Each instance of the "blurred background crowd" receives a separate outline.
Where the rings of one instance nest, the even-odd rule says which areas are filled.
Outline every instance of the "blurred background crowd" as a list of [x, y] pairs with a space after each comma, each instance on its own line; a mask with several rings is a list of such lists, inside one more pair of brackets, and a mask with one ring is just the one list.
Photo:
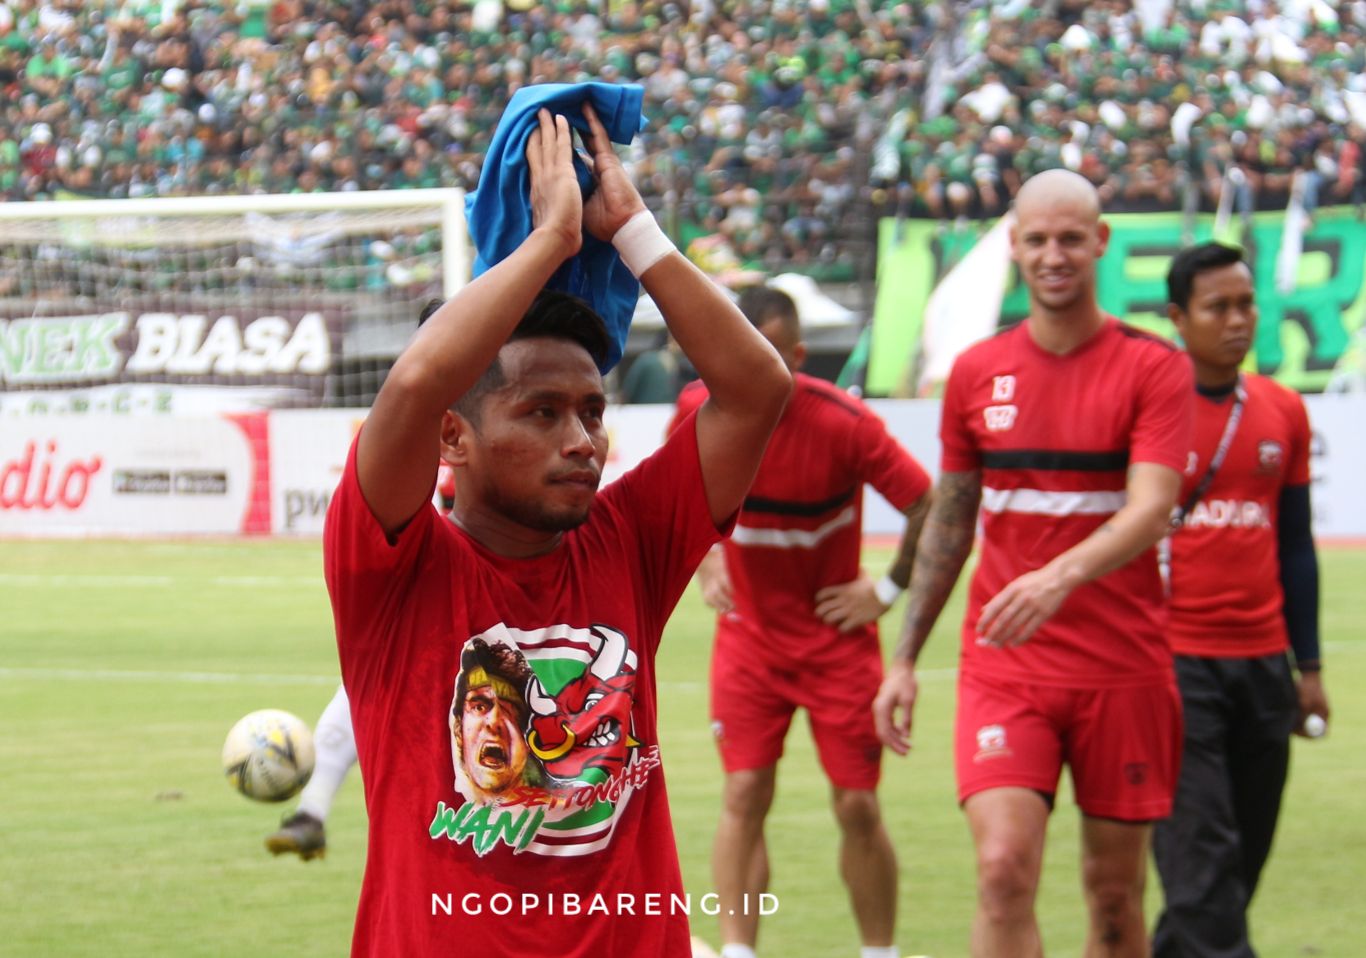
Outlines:
[[454, 2], [334, 0], [0, 0], [0, 197], [11, 200], [463, 186], [477, 183], [481, 157], [509, 95], [523, 84], [596, 79], [644, 84], [649, 125], [628, 154], [639, 183], [676, 238], [714, 271], [804, 271], [825, 280], [853, 279], [871, 266], [876, 220], [888, 214], [934, 217], [959, 225], [1002, 212], [1023, 177], [1042, 169], [1067, 165], [1097, 182], [1110, 210], [1212, 208], [1224, 189], [1236, 191], [1238, 209], [1284, 208], [1294, 172], [1301, 169], [1306, 203], [1362, 202], [1366, 179], [1366, 0], [1008, 0], [972, 3], [871, 0], [587, 0]]

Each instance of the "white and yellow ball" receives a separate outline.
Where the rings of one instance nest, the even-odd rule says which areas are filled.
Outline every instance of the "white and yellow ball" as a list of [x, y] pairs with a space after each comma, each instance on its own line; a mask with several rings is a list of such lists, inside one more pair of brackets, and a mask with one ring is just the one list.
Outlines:
[[286, 800], [298, 793], [308, 781], [314, 769], [315, 755], [313, 736], [308, 726], [297, 716], [279, 709], [264, 709], [250, 713], [238, 721], [229, 732], [222, 751], [223, 770], [230, 784], [243, 795], [258, 801], [277, 802]]

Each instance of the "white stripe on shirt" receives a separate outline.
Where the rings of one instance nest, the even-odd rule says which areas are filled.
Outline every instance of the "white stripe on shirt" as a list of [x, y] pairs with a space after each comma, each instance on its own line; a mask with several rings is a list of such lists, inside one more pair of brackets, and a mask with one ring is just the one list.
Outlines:
[[746, 546], [762, 546], [778, 548], [814, 548], [836, 531], [855, 522], [855, 508], [851, 505], [815, 530], [760, 528], [736, 525], [731, 537], [734, 544]]
[[1023, 488], [1006, 490], [982, 487], [982, 509], [987, 512], [997, 514], [1006, 512], [1054, 516], [1085, 515], [1109, 515], [1119, 510], [1128, 501], [1125, 491], [1057, 491]]

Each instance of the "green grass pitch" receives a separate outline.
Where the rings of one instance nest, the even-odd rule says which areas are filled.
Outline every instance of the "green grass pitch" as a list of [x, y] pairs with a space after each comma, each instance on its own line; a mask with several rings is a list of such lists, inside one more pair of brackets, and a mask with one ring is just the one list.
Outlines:
[[[302, 958], [346, 953], [363, 864], [366, 824], [359, 778], [348, 780], [329, 824], [329, 857], [309, 864], [268, 856], [261, 844], [284, 808], [253, 803], [231, 792], [219, 770], [219, 751], [230, 724], [253, 708], [284, 707], [312, 724], [336, 688], [336, 661], [317, 542], [94, 542], [4, 542], [0, 551], [0, 954], [8, 956], [219, 956], [230, 952]], [[1366, 549], [1328, 548], [1323, 551], [1326, 681], [1335, 712], [1330, 735], [1320, 742], [1296, 742], [1282, 825], [1253, 913], [1255, 938], [1264, 956], [1360, 956], [1360, 889], [1366, 877], [1366, 820], [1360, 813], [1366, 780]], [[913, 753], [907, 761], [888, 757], [881, 795], [901, 866], [898, 940], [904, 955], [964, 956], [974, 896], [970, 841], [954, 799], [948, 735], [954, 695], [957, 600], [925, 653]], [[790, 737], [768, 830], [778, 911], [761, 926], [761, 955], [803, 958], [857, 954], [854, 927], [835, 868], [836, 832], [804, 720], [797, 721]], [[660, 665], [662, 746], [686, 884], [696, 899], [711, 889], [709, 852], [721, 781], [706, 718], [706, 678], [711, 619], [691, 588], [666, 633]], [[1049, 954], [1079, 954], [1084, 932], [1077, 868], [1077, 813], [1064, 786], [1051, 826], [1039, 912]], [[695, 916], [694, 932], [716, 943], [715, 919]], [[1154, 877], [1149, 889], [1149, 919], [1161, 901]], [[887, 554], [871, 552], [868, 567], [880, 570]]]

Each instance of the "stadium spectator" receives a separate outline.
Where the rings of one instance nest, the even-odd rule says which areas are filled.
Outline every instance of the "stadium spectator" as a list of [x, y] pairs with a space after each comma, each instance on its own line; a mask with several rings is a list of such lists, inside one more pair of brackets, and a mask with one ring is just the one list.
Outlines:
[[1155, 827], [1154, 850], [1166, 902], [1154, 934], [1153, 955], [1253, 955], [1246, 914], [1271, 848], [1287, 773], [1292, 731], [1304, 735], [1307, 716], [1326, 721], [1330, 711], [1321, 678], [1318, 627], [1318, 567], [1311, 527], [1309, 458], [1311, 434], [1302, 399], [1268, 378], [1239, 371], [1258, 323], [1252, 276], [1238, 249], [1211, 243], [1178, 253], [1168, 270], [1169, 313], [1194, 364], [1197, 395], [1195, 439], [1169, 543], [1170, 636], [1184, 705], [1185, 746], [1172, 816]]
[[[718, 614], [711, 674], [711, 719], [725, 774], [721, 818], [714, 841], [713, 864], [722, 934], [721, 958], [753, 958], [759, 917], [741, 906], [768, 890], [769, 867], [765, 823], [775, 793], [777, 764], [796, 709], [806, 708], [823, 766], [832, 785], [832, 807], [841, 832], [839, 873], [847, 888], [860, 933], [863, 958], [895, 958], [896, 855], [883, 824], [877, 792], [882, 751], [870, 708], [883, 672], [876, 622], [908, 584], [917, 539], [929, 503], [927, 475], [862, 402], [800, 372], [806, 353], [794, 301], [782, 291], [760, 285], [741, 292], [740, 310], [781, 354], [797, 380], [794, 395], [776, 429], [731, 537], [708, 554], [698, 571], [704, 599]], [[867, 482], [907, 517], [899, 552], [889, 572], [877, 583], [859, 569], [862, 489]], [[695, 383], [681, 394], [672, 427], [677, 428], [707, 398], [706, 386]]]
[[[739, 508], [792, 384], [783, 362], [726, 297], [667, 242], [634, 188], [596, 116], [586, 109], [596, 192], [582, 201], [568, 122], [543, 111], [528, 146], [534, 231], [514, 252], [469, 284], [431, 317], [389, 373], [356, 442], [329, 510], [323, 547], [344, 682], [350, 696], [371, 821], [369, 853], [352, 954], [455, 953], [471, 940], [499, 956], [578, 950], [682, 958], [690, 953], [686, 916], [623, 908], [619, 895], [682, 895], [657, 747], [654, 656], [665, 621], [699, 561]], [[565, 260], [579, 251], [585, 231], [600, 240], [615, 240], [711, 391], [711, 399], [653, 456], [598, 495], [607, 448], [601, 374], [609, 343], [601, 318], [573, 297], [540, 291]], [[524, 733], [529, 748], [561, 782], [572, 773], [576, 791], [510, 796], [497, 807], [457, 799], [449, 735], [430, 735], [434, 716], [447, 723], [462, 650], [478, 640], [558, 669], [555, 683], [529, 680], [521, 695], [534, 717]], [[510, 886], [540, 902], [600, 894], [613, 904], [610, 916], [535, 908], [507, 920], [486, 904]], [[457, 469], [456, 502], [448, 522], [430, 506], [432, 444]], [[433, 910], [432, 897], [448, 892], [463, 903], [452, 911]]]
[[955, 750], [959, 792], [977, 854], [978, 906], [972, 929], [972, 954], [1005, 958], [1043, 954], [1034, 909], [1048, 822], [1062, 765], [1069, 765], [1082, 821], [1082, 882], [1089, 917], [1086, 954], [1147, 956], [1143, 896], [1151, 822], [1169, 814], [1180, 755], [1180, 702], [1164, 633], [1161, 585], [1152, 548], [1165, 533], [1189, 447], [1191, 404], [1190, 362], [1165, 341], [1131, 329], [1101, 312], [1095, 300], [1095, 268], [1109, 238], [1094, 187], [1078, 174], [1056, 169], [1026, 181], [1017, 199], [1010, 246], [1031, 300], [1026, 321], [958, 356], [948, 380], [942, 415], [942, 474], [917, 552], [902, 639], [874, 707], [882, 741], [904, 755], [917, 691], [914, 663], [972, 548], [981, 505], [983, 542], [963, 624]]

